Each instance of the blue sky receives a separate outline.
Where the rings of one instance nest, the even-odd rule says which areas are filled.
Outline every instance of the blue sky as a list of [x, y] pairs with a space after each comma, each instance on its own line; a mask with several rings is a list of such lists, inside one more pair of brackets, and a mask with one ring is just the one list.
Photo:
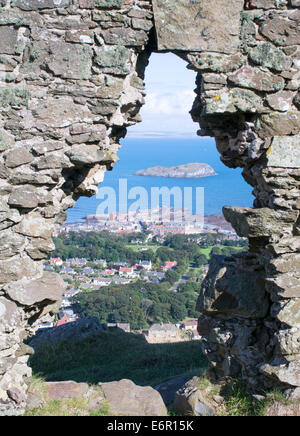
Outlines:
[[169, 53], [165, 53], [161, 54], [153, 53], [150, 58], [150, 62], [146, 70], [145, 80], [146, 86], [146, 103], [141, 110], [142, 122], [128, 129], [128, 137], [160, 136], [171, 137], [177, 136], [192, 137], [196, 137], [196, 132], [199, 128], [198, 124], [193, 122], [189, 114], [195, 95], [194, 90], [195, 86], [196, 73], [186, 68], [186, 63], [176, 55]]

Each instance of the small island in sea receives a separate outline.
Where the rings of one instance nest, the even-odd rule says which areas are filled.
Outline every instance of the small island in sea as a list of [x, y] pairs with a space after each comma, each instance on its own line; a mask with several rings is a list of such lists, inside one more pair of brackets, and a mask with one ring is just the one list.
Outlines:
[[134, 173], [134, 175], [141, 176], [155, 177], [176, 178], [200, 178], [217, 175], [217, 174], [211, 166], [205, 163], [190, 163], [182, 165], [169, 167], [159, 166], [152, 167], [147, 169], [143, 169], [138, 171]]

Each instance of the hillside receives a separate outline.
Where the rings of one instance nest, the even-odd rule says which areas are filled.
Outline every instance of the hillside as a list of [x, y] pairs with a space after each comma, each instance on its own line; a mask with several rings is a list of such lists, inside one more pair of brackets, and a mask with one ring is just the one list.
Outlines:
[[88, 335], [70, 340], [61, 339], [57, 341], [42, 343], [37, 343], [34, 347], [36, 353], [30, 357], [30, 364], [34, 375], [42, 377], [47, 381], [57, 381], [70, 380], [95, 384], [99, 382], [107, 382], [126, 378], [142, 386], [149, 385], [153, 386], [167, 379], [181, 375], [199, 375], [207, 368], [207, 362], [197, 341], [163, 344], [148, 344], [140, 334], [127, 333], [117, 330], [95, 331]]
[[[195, 389], [207, 404], [213, 404], [215, 416], [278, 416], [278, 410], [286, 416], [298, 416], [299, 408], [297, 404], [290, 404], [279, 392], [273, 392], [259, 400], [247, 393], [239, 382], [234, 380], [227, 383], [212, 385], [206, 375], [208, 363], [201, 350], [200, 344], [196, 341], [165, 344], [149, 344], [138, 334], [130, 334], [117, 330], [99, 331], [91, 330], [79, 336], [74, 335], [74, 339], [61, 336], [59, 340], [44, 342], [35, 341], [35, 354], [31, 356], [29, 363], [34, 373], [30, 387], [31, 394], [25, 416], [118, 416], [103, 390], [111, 382], [115, 383], [120, 380], [134, 389], [145, 386], [151, 386], [161, 393], [167, 406], [169, 415], [197, 415], [197, 411], [189, 413], [175, 413], [173, 403], [167, 400], [168, 393], [163, 391], [168, 387], [172, 396], [172, 385], [190, 380], [185, 386], [196, 380]], [[186, 395], [190, 397], [190, 389]]]

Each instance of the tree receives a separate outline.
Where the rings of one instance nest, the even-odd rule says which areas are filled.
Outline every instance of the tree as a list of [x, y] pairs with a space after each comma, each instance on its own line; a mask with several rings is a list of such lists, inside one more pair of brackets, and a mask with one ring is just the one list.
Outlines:
[[210, 256], [217, 255], [223, 255], [222, 250], [220, 247], [213, 247], [210, 252]]
[[172, 270], [168, 270], [165, 274], [165, 276], [164, 280], [167, 281], [172, 284], [176, 283], [180, 278], [180, 276], [177, 271]]
[[183, 302], [179, 301], [174, 301], [171, 305], [170, 312], [174, 322], [178, 322], [183, 320], [187, 315], [187, 310]]
[[208, 259], [207, 258], [204, 254], [199, 254], [201, 255], [197, 255], [194, 259], [194, 263], [196, 267], [200, 267], [208, 263]]
[[154, 304], [152, 300], [148, 299], [143, 299], [141, 302], [141, 308], [144, 310], [145, 316], [147, 320], [148, 321], [151, 314], [153, 308], [153, 304]]

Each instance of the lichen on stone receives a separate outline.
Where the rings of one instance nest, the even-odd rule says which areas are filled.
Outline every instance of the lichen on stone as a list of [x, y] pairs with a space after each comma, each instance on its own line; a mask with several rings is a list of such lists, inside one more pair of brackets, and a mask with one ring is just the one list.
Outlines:
[[5, 88], [0, 88], [0, 105], [4, 107], [5, 108], [8, 106], [27, 106], [29, 100], [31, 96], [31, 95], [30, 91], [26, 88], [8, 87], [8, 86]]

